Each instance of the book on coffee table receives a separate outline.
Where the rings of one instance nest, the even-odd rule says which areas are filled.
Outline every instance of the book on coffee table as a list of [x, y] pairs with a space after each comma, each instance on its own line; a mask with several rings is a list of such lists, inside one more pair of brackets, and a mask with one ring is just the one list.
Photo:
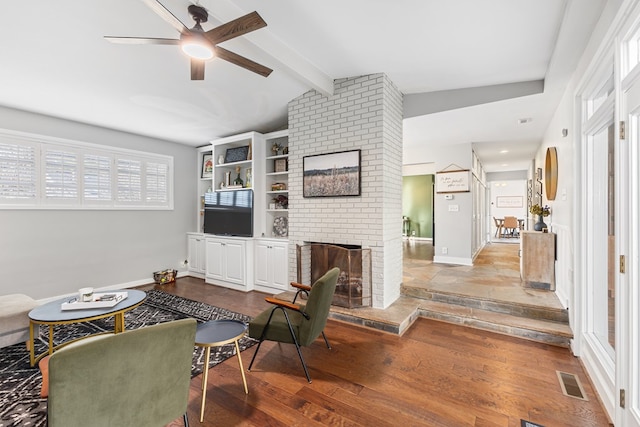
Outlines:
[[92, 309], [97, 308], [109, 308], [114, 306], [123, 300], [127, 298], [128, 294], [127, 292], [106, 292], [102, 293], [94, 293], [92, 301], [82, 302], [74, 298], [61, 304], [61, 309], [64, 310]]

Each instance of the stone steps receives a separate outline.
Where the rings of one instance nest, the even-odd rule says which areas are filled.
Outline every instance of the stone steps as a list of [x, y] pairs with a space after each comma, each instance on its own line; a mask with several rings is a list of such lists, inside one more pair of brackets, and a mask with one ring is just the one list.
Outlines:
[[[422, 317], [507, 335], [562, 347], [568, 347], [573, 334], [568, 323], [568, 315], [565, 309], [546, 307], [474, 297], [449, 293], [418, 290], [403, 287], [401, 297], [385, 310], [367, 307], [350, 309], [348, 308], [332, 306], [329, 317], [332, 319], [375, 329], [395, 334], [402, 335], [418, 317]], [[290, 301], [293, 293], [286, 292], [276, 297]]]

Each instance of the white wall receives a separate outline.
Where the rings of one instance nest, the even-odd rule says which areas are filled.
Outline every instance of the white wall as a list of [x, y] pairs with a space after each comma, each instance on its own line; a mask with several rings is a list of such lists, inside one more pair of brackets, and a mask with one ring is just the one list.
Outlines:
[[[493, 218], [503, 218], [507, 216], [514, 216], [519, 219], [526, 219], [528, 214], [527, 209], [527, 184], [526, 180], [500, 180], [487, 182], [490, 188], [490, 199], [491, 231], [491, 237], [495, 236], [496, 229]], [[520, 207], [499, 207], [497, 197], [520, 197], [522, 203]]]
[[105, 287], [152, 282], [152, 272], [168, 268], [180, 269], [180, 261], [186, 259], [187, 246], [185, 232], [196, 230], [196, 195], [195, 180], [197, 167], [195, 149], [187, 146], [6, 108], [0, 107], [0, 128], [73, 140], [125, 148], [174, 156], [174, 209], [169, 211], [37, 210], [0, 210], [0, 271], [2, 275], [2, 294], [23, 293], [37, 299], [41, 299], [74, 292], [82, 286]]
[[[610, 367], [600, 362], [596, 355], [600, 350], [592, 347], [588, 338], [583, 335], [584, 323], [589, 322], [591, 317], [585, 310], [587, 305], [583, 302], [590, 296], [584, 294], [581, 277], [583, 276], [579, 255], [581, 247], [587, 242], [581, 242], [580, 219], [584, 214], [576, 210], [581, 198], [580, 175], [579, 171], [581, 136], [577, 131], [581, 118], [577, 103], [576, 94], [579, 83], [584, 79], [591, 62], [597, 54], [620, 6], [624, 2], [620, 0], [609, 0], [597, 25], [560, 103], [547, 129], [541, 146], [535, 157], [535, 164], [543, 169], [547, 147], [556, 147], [558, 160], [558, 183], [556, 199], [552, 202], [547, 199], [546, 191], [543, 192], [543, 202], [551, 206], [551, 215], [547, 223], [551, 225], [551, 230], [557, 234], [556, 251], [556, 292], [562, 304], [568, 307], [571, 327], [574, 333], [572, 348], [575, 355], [580, 357], [610, 418], [615, 419], [616, 396], [611, 379], [607, 377], [607, 372]], [[562, 129], [567, 129], [568, 137], [562, 137]]]

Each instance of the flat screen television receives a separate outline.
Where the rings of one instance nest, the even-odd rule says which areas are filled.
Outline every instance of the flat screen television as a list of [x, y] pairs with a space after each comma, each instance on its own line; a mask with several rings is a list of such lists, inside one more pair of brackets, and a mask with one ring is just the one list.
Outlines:
[[249, 189], [242, 190], [213, 192], [205, 193], [204, 232], [210, 234], [226, 236], [253, 237], [253, 190]]

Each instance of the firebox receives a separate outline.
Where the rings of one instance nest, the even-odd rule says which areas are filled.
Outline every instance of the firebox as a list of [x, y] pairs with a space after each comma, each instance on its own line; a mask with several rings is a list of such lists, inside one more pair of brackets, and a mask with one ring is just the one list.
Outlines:
[[338, 306], [351, 308], [371, 306], [371, 289], [372, 285], [371, 274], [371, 250], [361, 248], [361, 246], [310, 242], [303, 245], [296, 245], [297, 263], [297, 281], [301, 283], [313, 283], [323, 275], [331, 268], [338, 267], [340, 272], [332, 304]]

